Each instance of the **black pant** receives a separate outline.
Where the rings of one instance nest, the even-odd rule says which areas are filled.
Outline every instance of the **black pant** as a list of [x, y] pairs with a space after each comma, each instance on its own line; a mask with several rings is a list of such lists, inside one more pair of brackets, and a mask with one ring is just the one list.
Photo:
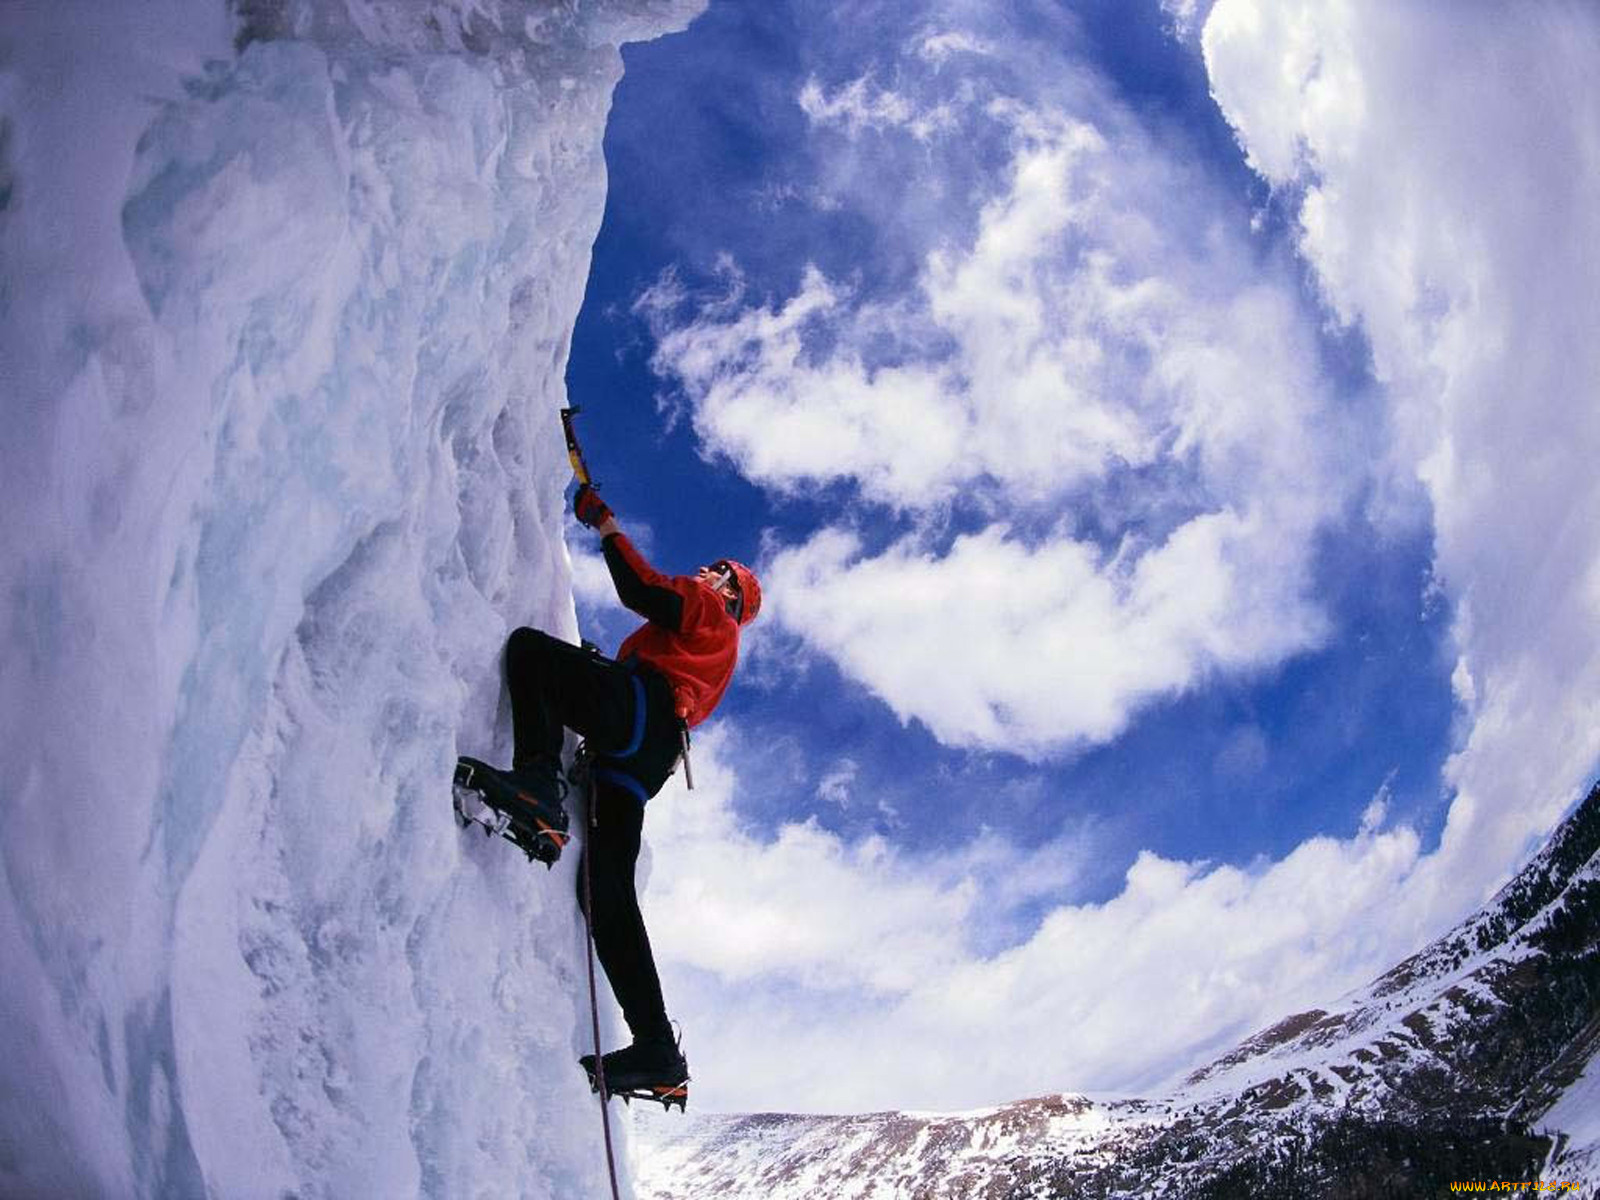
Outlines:
[[[658, 975], [637, 898], [635, 875], [646, 798], [659, 792], [675, 765], [681, 744], [671, 689], [665, 678], [651, 671], [637, 671], [537, 630], [521, 627], [510, 636], [506, 652], [506, 674], [512, 705], [516, 766], [540, 757], [560, 758], [564, 726], [581, 735], [594, 753], [592, 798], [594, 826], [585, 842], [593, 900], [591, 920], [597, 954], [635, 1040], [671, 1037]], [[582, 878], [579, 874], [579, 904], [583, 904]]]

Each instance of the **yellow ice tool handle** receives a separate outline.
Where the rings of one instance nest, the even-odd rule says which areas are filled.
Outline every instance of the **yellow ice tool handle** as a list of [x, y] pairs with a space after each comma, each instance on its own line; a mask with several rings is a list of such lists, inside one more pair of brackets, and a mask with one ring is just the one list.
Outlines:
[[575, 477], [580, 484], [593, 487], [594, 485], [576, 436], [574, 425], [574, 419], [581, 409], [575, 405], [561, 409], [561, 417], [569, 458]]

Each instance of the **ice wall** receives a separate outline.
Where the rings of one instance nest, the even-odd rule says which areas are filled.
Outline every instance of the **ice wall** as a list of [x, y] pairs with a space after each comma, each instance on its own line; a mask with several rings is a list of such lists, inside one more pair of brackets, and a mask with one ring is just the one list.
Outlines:
[[449, 810], [449, 772], [458, 751], [506, 760], [510, 741], [498, 653], [517, 623], [575, 633], [561, 512], [568, 473], [556, 418], [569, 342], [604, 201], [603, 125], [621, 65], [617, 44], [683, 26], [701, 0], [546, 3], [89, 3], [9, 4], [0, 20], [0, 507], [0, 962], [0, 1195], [592, 1196], [605, 1190], [598, 1112], [572, 1059], [588, 1045], [581, 934], [573, 903], [574, 855], [546, 875], [505, 844], [459, 833]]

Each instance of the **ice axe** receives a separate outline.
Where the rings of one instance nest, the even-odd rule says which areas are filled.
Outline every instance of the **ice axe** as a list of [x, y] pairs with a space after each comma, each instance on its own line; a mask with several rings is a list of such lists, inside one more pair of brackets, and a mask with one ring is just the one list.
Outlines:
[[574, 420], [581, 410], [579, 406], [568, 406], [561, 409], [561, 419], [569, 457], [574, 474], [579, 484], [591, 487], [595, 487], [575, 433]]

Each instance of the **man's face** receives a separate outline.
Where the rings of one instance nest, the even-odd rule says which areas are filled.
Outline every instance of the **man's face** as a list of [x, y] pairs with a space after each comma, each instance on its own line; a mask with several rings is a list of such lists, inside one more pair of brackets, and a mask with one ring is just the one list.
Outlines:
[[730, 612], [737, 616], [736, 610], [741, 598], [733, 572], [724, 563], [716, 563], [700, 567], [697, 572], [697, 580], [718, 592], [729, 606]]

